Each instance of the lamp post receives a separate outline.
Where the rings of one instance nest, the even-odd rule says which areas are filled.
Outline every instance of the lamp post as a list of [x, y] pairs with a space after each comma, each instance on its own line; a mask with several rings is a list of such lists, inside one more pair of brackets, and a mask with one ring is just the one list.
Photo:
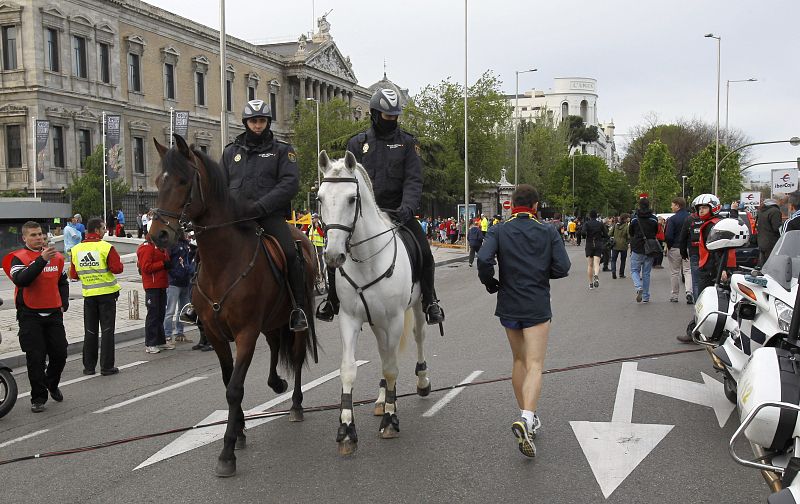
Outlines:
[[684, 199], [685, 201], [685, 182], [688, 177], [689, 176], [683, 175], [682, 176], [682, 196]]
[[136, 200], [137, 212], [141, 212], [143, 190], [143, 188], [141, 184], [139, 184], [136, 193]]
[[539, 69], [534, 68], [534, 69], [519, 71], [515, 71], [516, 80], [515, 105], [515, 115], [516, 119], [514, 128], [515, 132], [514, 169], [514, 186], [517, 187], [518, 183], [518, 139], [519, 117], [519, 75], [526, 73], [535, 72]]
[[725, 128], [724, 127], [725, 135], [725, 143], [726, 147], [729, 147], [729, 131], [728, 127], [729, 111], [729, 97], [730, 83], [751, 82], [755, 82], [758, 80], [754, 78], [748, 78], [750, 79], [732, 80], [726, 80], [726, 105]]
[[[311, 101], [315, 102], [316, 108], [316, 129], [317, 151], [317, 156], [319, 156], [320, 150], [320, 133], [319, 110], [319, 100], [314, 98], [306, 98], [307, 101]], [[320, 179], [320, 172], [318, 167], [317, 170], [317, 186], [319, 186], [321, 182]]]
[[716, 167], [714, 175], [714, 180], [713, 193], [717, 195], [718, 189], [718, 168], [720, 163], [719, 158], [719, 138], [720, 106], [720, 70], [721, 48], [721, 36], [716, 36], [712, 33], [707, 33], [704, 38], [711, 38], [716, 39], [718, 52], [717, 57], [717, 80], [716, 84], [717, 106], [716, 129], [715, 154], [715, 165]]
[[788, 143], [793, 146], [800, 146], [800, 137], [794, 136], [787, 140], [756, 142], [745, 144], [729, 151], [716, 166], [715, 172], [718, 172], [721, 164], [732, 154], [738, 151], [747, 147], [758, 145], [774, 144], [779, 143]]

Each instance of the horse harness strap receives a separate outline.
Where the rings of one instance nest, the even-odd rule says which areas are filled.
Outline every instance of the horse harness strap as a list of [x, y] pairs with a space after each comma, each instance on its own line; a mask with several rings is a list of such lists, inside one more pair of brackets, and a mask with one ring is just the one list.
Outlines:
[[384, 273], [369, 283], [362, 287], [359, 287], [345, 271], [343, 267], [339, 267], [338, 269], [343, 278], [356, 290], [364, 306], [368, 321], [370, 326], [374, 326], [371, 316], [367, 301], [363, 293], [368, 288], [380, 282], [382, 279], [391, 277], [393, 273], [396, 263], [398, 246], [397, 245], [397, 237], [394, 235], [393, 240], [394, 244], [393, 257], [391, 264]]

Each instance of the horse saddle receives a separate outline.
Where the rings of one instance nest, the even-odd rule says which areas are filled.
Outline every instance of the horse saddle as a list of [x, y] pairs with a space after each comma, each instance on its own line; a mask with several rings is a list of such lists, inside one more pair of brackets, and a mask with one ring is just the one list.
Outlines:
[[398, 234], [408, 253], [411, 262], [412, 280], [414, 283], [419, 281], [421, 277], [422, 267], [422, 252], [420, 246], [412, 232], [404, 226], [400, 226]]
[[275, 278], [285, 282], [287, 267], [287, 261], [282, 248], [276, 238], [265, 233], [262, 237], [262, 243], [266, 255]]

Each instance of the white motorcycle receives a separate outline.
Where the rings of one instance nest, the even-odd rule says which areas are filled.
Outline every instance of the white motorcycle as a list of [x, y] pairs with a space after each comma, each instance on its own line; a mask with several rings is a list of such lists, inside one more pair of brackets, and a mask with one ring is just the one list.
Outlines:
[[[774, 493], [767, 498], [769, 504], [797, 504], [800, 500], [800, 434], [800, 348], [798, 339], [800, 331], [800, 298], [797, 277], [800, 273], [800, 231], [792, 231], [782, 237], [763, 269], [768, 274], [766, 287], [758, 292], [751, 288], [753, 296], [768, 302], [775, 314], [778, 332], [754, 348], [739, 377], [737, 401], [741, 424], [731, 439], [729, 447], [732, 457], [740, 464], [761, 470], [763, 476]], [[743, 434], [749, 442], [757, 459], [749, 460], [736, 455], [734, 444]], [[771, 295], [767, 289], [772, 282], [782, 284], [785, 289], [792, 292], [792, 302], [789, 306], [787, 295], [780, 299]], [[756, 318], [751, 321], [754, 330], [775, 329], [764, 325]], [[742, 289], [746, 294], [748, 286], [742, 284]], [[757, 305], [756, 311], [765, 308], [761, 305]]]
[[745, 274], [733, 274], [730, 283], [731, 292], [732, 318], [737, 324], [732, 328], [726, 326], [723, 339], [712, 352], [723, 365], [725, 393], [729, 400], [736, 402], [737, 387], [745, 367], [756, 349], [763, 347], [774, 347], [800, 353], [797, 341], [787, 337], [798, 289], [796, 275], [800, 268], [800, 231], [791, 231], [780, 238], [762, 269]]

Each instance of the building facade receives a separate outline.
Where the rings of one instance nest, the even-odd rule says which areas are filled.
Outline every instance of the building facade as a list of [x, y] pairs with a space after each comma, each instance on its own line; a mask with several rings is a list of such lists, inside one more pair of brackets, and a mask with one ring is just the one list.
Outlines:
[[[45, 157], [40, 156], [39, 169], [45, 176], [37, 186], [46, 193], [69, 185], [73, 177], [80, 174], [82, 161], [102, 142], [103, 113], [121, 115], [122, 178], [132, 190], [154, 191], [160, 161], [152, 139], [168, 145], [172, 110], [189, 111], [188, 140], [217, 159], [223, 146], [245, 130], [239, 117], [246, 100], [257, 98], [270, 102], [274, 117], [272, 128], [278, 138], [289, 140], [295, 109], [311, 99], [326, 102], [337, 98], [348, 103], [355, 119], [368, 112], [369, 90], [359, 85], [348, 57], [342, 56], [330, 33], [330, 25], [324, 17], [319, 19], [317, 32], [289, 43], [257, 45], [229, 36], [226, 41], [225, 96], [221, 93], [219, 32], [138, 0], [96, 0], [22, 1], [0, 0], [0, 190], [24, 190], [32, 192], [34, 155], [33, 118], [50, 120], [50, 134]], [[219, 138], [222, 117], [228, 123], [228, 139]]]
[[557, 124], [571, 115], [582, 117], [586, 126], [594, 126], [598, 128], [599, 137], [597, 141], [577, 148], [584, 154], [595, 155], [604, 159], [610, 169], [620, 169], [620, 161], [615, 144], [613, 120], [607, 123], [601, 123], [598, 118], [597, 107], [597, 79], [581, 77], [560, 77], [554, 79], [553, 89], [547, 92], [535, 89], [516, 96], [512, 95], [506, 96], [516, 119], [537, 121], [544, 113]]

